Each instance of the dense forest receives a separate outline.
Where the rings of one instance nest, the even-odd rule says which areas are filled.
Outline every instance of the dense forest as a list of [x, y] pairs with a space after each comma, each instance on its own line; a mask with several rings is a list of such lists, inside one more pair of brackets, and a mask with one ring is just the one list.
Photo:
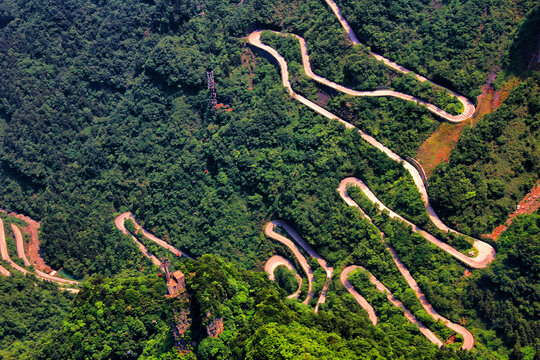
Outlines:
[[441, 1], [404, 0], [364, 1], [336, 0], [338, 5], [361, 41], [377, 52], [404, 66], [445, 86], [450, 86], [463, 94], [473, 98], [480, 94], [480, 86], [485, 82], [490, 74], [500, 66], [503, 57], [508, 56], [516, 26], [536, 4], [534, 0], [526, 0], [511, 2], [503, 0], [469, 0], [445, 2]]
[[[420, 96], [455, 114], [461, 111], [446, 92], [390, 70], [369, 56], [369, 47], [441, 84], [474, 96], [496, 66], [503, 67], [494, 84], [501, 87], [512, 75], [520, 79], [500, 108], [463, 132], [448, 164], [442, 164], [430, 178], [429, 196], [441, 217], [456, 229], [475, 236], [500, 225], [539, 176], [538, 72], [528, 68], [538, 16], [532, 1], [377, 2], [373, 1], [337, 2], [365, 45], [352, 46], [325, 1], [222, 1], [158, 0], [154, 1], [4, 0], [0, 4], [0, 207], [41, 220], [40, 237], [43, 257], [52, 266], [85, 281], [76, 297], [29, 277], [2, 278], [0, 358], [227, 359], [307, 358], [320, 359], [460, 359], [493, 358], [532, 359], [538, 355], [538, 213], [522, 218], [501, 236], [494, 265], [464, 278], [465, 266], [432, 246], [401, 223], [381, 214], [357, 193], [358, 200], [416, 278], [431, 303], [443, 315], [457, 322], [464, 317], [477, 342], [473, 352], [460, 351], [460, 339], [439, 349], [431, 343], [358, 274], [353, 284], [368, 294], [382, 319], [376, 328], [338, 279], [343, 266], [364, 265], [442, 339], [453, 335], [423, 311], [382, 244], [378, 229], [345, 203], [336, 192], [340, 180], [351, 175], [362, 179], [389, 207], [432, 232], [418, 191], [406, 169], [363, 141], [358, 133], [320, 116], [288, 97], [280, 82], [279, 69], [261, 53], [246, 45], [245, 35], [260, 27], [294, 33], [305, 37], [316, 73], [355, 89], [386, 87]], [[297, 40], [270, 35], [265, 39], [289, 61], [294, 89], [355, 124], [404, 157], [412, 155], [441, 122], [421, 106], [393, 98], [353, 98], [332, 92], [304, 78]], [[337, 270], [319, 314], [287, 296], [297, 284], [290, 273], [282, 272], [274, 284], [260, 271], [271, 254], [280, 254], [295, 262], [286, 248], [263, 235], [263, 226], [271, 219], [284, 219]], [[185, 271], [188, 302], [164, 297], [166, 288], [151, 265], [114, 224], [115, 215], [130, 210], [146, 229], [195, 257], [196, 261], [175, 260], [172, 267]], [[184, 339], [187, 351], [181, 357], [173, 348], [172, 322], [182, 310], [192, 320]], [[210, 106], [205, 72], [214, 72], [219, 108]], [[324, 282], [324, 272], [312, 259], [317, 296]], [[209, 336], [205, 328], [221, 318], [224, 330], [218, 337]], [[469, 242], [445, 237], [445, 241], [462, 250], [469, 250]], [[159, 257], [162, 250], [145, 243]]]
[[[452, 153], [448, 164], [441, 164], [430, 178], [429, 194], [439, 214], [461, 231], [477, 235], [488, 232], [505, 221], [507, 216], [514, 211], [516, 205], [533, 186], [538, 179], [540, 172], [540, 75], [537, 71], [513, 89], [509, 96], [497, 110], [481, 119], [474, 127], [465, 129]], [[451, 182], [450, 179], [460, 179]]]
[[[413, 328], [405, 326], [402, 314], [395, 311], [380, 329], [367, 325], [367, 317], [352, 298], [342, 293], [329, 301], [328, 308], [317, 315], [294, 300], [286, 300], [284, 291], [268, 280], [265, 274], [246, 270], [238, 265], [227, 263], [218, 257], [206, 255], [196, 261], [183, 263], [185, 273], [193, 274], [186, 278], [188, 301], [178, 298], [164, 298], [165, 286], [160, 277], [126, 274], [110, 279], [96, 274], [88, 280], [74, 302], [61, 328], [42, 337], [34, 348], [25, 348], [17, 341], [10, 350], [1, 355], [6, 359], [85, 359], [91, 357], [95, 359], [196, 359], [285, 359], [296, 358], [319, 359], [370, 359], [385, 358], [422, 359], [470, 359], [466, 353], [449, 350], [438, 350]], [[180, 356], [173, 348], [173, 336], [169, 326], [174, 317], [174, 311], [188, 313], [190, 319], [183, 337], [189, 351]], [[217, 338], [208, 334], [209, 323], [216, 319], [223, 322], [223, 331]]]

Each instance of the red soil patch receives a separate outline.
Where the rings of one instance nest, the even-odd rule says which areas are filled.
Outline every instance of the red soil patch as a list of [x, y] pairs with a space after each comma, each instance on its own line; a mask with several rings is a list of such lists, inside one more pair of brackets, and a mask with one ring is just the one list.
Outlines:
[[[40, 254], [40, 249], [38, 231], [40, 223], [34, 220], [29, 217], [24, 215], [12, 212], [7, 214], [14, 217], [15, 217], [24, 221], [28, 224], [26, 227], [21, 227], [22, 232], [30, 235], [31, 239], [30, 243], [24, 243], [25, 251], [30, 261], [35, 268], [44, 272], [49, 273], [52, 271], [52, 268], [46, 264]], [[6, 211], [0, 210], [1, 211], [7, 213]]]
[[500, 225], [495, 228], [491, 234], [485, 234], [481, 236], [493, 239], [493, 240], [497, 240], [501, 233], [508, 229], [511, 224], [512, 220], [519, 215], [526, 214], [530, 214], [534, 212], [540, 208], [540, 180], [538, 180], [531, 190], [520, 202], [517, 206], [517, 209], [511, 214], [509, 216], [505, 223]]
[[488, 83], [482, 87], [482, 94], [477, 97], [477, 105], [473, 119], [461, 123], [455, 124], [444, 122], [438, 128], [420, 147], [416, 157], [424, 169], [428, 178], [439, 163], [448, 162], [449, 156], [456, 144], [463, 129], [467, 126], [472, 126], [485, 115], [495, 111], [508, 96], [511, 89], [518, 84], [518, 80], [510, 80], [501, 90], [497, 91], [489, 84], [495, 79], [496, 72], [489, 76]]

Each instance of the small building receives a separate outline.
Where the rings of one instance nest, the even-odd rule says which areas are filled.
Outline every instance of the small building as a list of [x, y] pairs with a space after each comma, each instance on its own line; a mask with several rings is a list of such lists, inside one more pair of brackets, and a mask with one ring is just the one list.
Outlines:
[[169, 275], [167, 280], [168, 296], [170, 297], [174, 297], [181, 293], [185, 291], [185, 277], [182, 271], [178, 270]]

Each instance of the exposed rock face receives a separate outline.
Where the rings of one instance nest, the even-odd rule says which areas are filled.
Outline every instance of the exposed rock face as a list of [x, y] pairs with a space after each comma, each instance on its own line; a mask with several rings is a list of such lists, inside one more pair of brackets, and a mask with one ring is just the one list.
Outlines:
[[215, 318], [212, 322], [208, 324], [207, 329], [207, 334], [211, 337], [216, 337], [216, 338], [222, 333], [224, 329], [223, 318]]
[[[217, 338], [224, 330], [224, 325], [223, 318], [218, 318], [216, 317], [211, 320], [206, 327], [207, 332], [208, 336]], [[208, 320], [211, 316], [211, 314], [209, 313], [207, 313]]]
[[186, 331], [190, 326], [192, 322], [187, 310], [183, 310], [181, 311], [175, 311], [173, 325], [173, 333], [175, 341], [175, 346], [180, 354], [185, 354], [191, 351], [190, 342], [184, 335]]

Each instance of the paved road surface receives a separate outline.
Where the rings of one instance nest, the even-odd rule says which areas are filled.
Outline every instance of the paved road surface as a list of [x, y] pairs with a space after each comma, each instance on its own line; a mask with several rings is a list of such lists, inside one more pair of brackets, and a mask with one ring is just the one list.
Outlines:
[[318, 313], [318, 309], [320, 305], [326, 301], [326, 294], [329, 286], [330, 280], [333, 274], [333, 268], [327, 265], [327, 263], [316, 251], [312, 249], [310, 245], [306, 243], [302, 237], [293, 229], [289, 225], [282, 221], [277, 220], [271, 222], [276, 225], [282, 227], [311, 257], [315, 258], [321, 267], [325, 270], [326, 274], [326, 280], [315, 308], [315, 313]]
[[[448, 320], [437, 313], [427, 299], [415, 280], [406, 267], [400, 260], [396, 252], [385, 240], [385, 234], [380, 232], [382, 240], [386, 248], [390, 253], [398, 269], [416, 295], [424, 309], [427, 313], [433, 317], [435, 321], [439, 320], [450, 329], [463, 336], [464, 340], [462, 348], [469, 351], [474, 345], [474, 337], [468, 330], [463, 327]], [[348, 196], [346, 192], [346, 185], [351, 184], [362, 187], [366, 185], [359, 180], [354, 178], [347, 178], [342, 181], [338, 190], [341, 196], [349, 206], [353, 206], [359, 208], [367, 219], [372, 222], [371, 218], [359, 207], [357, 203]]]
[[[264, 44], [260, 40], [260, 31], [255, 31], [248, 36], [248, 41], [254, 46], [266, 51], [276, 59], [281, 69], [282, 81], [283, 86], [287, 89], [291, 97], [297, 100], [322, 115], [332, 120], [336, 120], [343, 124], [347, 129], [357, 129], [364, 140], [384, 153], [393, 160], [399, 162], [408, 170], [421, 194], [423, 200], [429, 215], [435, 225], [441, 226], [442, 223], [431, 207], [425, 185], [419, 173], [414, 166], [406, 161], [372, 137], [356, 127], [302, 96], [294, 92], [289, 82], [288, 69], [286, 61], [275, 49]], [[474, 338], [467, 330], [463, 328], [464, 343], [463, 348], [470, 349], [474, 344]], [[475, 242], [475, 246], [479, 249], [483, 246], [488, 249], [489, 244], [482, 245]], [[419, 298], [420, 294], [415, 292]], [[495, 255], [493, 250], [492, 255]]]
[[118, 229], [123, 233], [127, 235], [131, 236], [132, 239], [136, 244], [141, 252], [149, 259], [150, 259], [153, 264], [159, 267], [161, 263], [157, 257], [149, 252], [145, 246], [134, 236], [126, 229], [124, 223], [128, 218], [133, 220], [135, 222], [133, 215], [129, 211], [118, 216], [115, 220], [115, 224]]
[[300, 264], [303, 270], [307, 277], [308, 281], [308, 293], [303, 303], [307, 305], [313, 296], [312, 287], [314, 276], [310, 266], [308, 262], [297, 246], [294, 242], [278, 233], [274, 231], [275, 226], [280, 226], [280, 223], [276, 221], [270, 221], [265, 227], [265, 234], [269, 237], [281, 243], [290, 249]]
[[[358, 186], [369, 199], [369, 200], [378, 205], [381, 211], [386, 210], [388, 211], [390, 217], [398, 219], [406, 223], [412, 227], [413, 231], [420, 234], [429, 241], [438, 247], [467, 265], [474, 268], [485, 268], [489, 263], [493, 261], [495, 255], [495, 251], [490, 245], [475, 239], [473, 246], [479, 251], [476, 257], [470, 257], [464, 254], [442, 241], [436, 238], [419, 227], [387, 208], [362, 181], [356, 178], [349, 177], [341, 181], [338, 190], [340, 195], [350, 206], [356, 206], [351, 203], [357, 204], [347, 195], [347, 186]], [[436, 226], [440, 228], [439, 224], [435, 223]], [[446, 227], [441, 229], [448, 231]]]
[[7, 269], [0, 265], [0, 274], [4, 276], [11, 276], [11, 274]]
[[[457, 116], [452, 116], [448, 118], [434, 109], [429, 109], [451, 122], [458, 122], [466, 120], [474, 115], [475, 109], [474, 104], [464, 97], [450, 90], [445, 88], [448, 91], [458, 98], [460, 102], [464, 105], [464, 112]], [[332, 10], [347, 33], [349, 37], [354, 44], [360, 44], [360, 41], [342, 14], [336, 3], [332, 0], [325, 0], [326, 2]], [[380, 55], [370, 52], [377, 60], [385, 62], [384, 64], [402, 73], [411, 73], [418, 80], [422, 82], [427, 81], [441, 88], [445, 87], [441, 86], [432, 82], [426, 78], [413, 72], [398, 64]]]
[[298, 289], [293, 293], [286, 297], [289, 298], [298, 298], [301, 292], [302, 280], [294, 266], [289, 260], [278, 255], [275, 255], [268, 259], [265, 265], [265, 272], [269, 275], [269, 279], [274, 282], [275, 278], [274, 273], [276, 268], [279, 266], [285, 266], [289, 270], [295, 273], [295, 276], [298, 281]]
[[[443, 345], [442, 341], [430, 330], [424, 325], [404, 306], [402, 302], [397, 299], [377, 278], [370, 273], [370, 282], [375, 285], [378, 290], [387, 296], [387, 298], [393, 305], [402, 309], [406, 318], [412, 323], [416, 325], [422, 334], [430, 341], [440, 347]], [[347, 274], [352, 271], [358, 269], [366, 270], [364, 267], [358, 266], [353, 265], [343, 270], [347, 270]], [[373, 316], [375, 316], [375, 322], [377, 318], [374, 312], [373, 312]], [[362, 307], [363, 305], [359, 302]], [[371, 313], [370, 318], [371, 320]]]
[[[289, 82], [288, 69], [286, 61], [275, 49], [264, 44], [260, 40], [260, 35], [261, 31], [255, 31], [248, 36], [248, 41], [253, 45], [267, 52], [277, 60], [281, 69], [282, 79], [282, 83], [292, 97], [322, 115], [330, 119], [340, 121], [346, 128], [353, 129], [357, 129], [364, 140], [381, 151], [393, 160], [402, 164], [406, 170], [410, 173], [420, 193], [431, 221], [440, 229], [444, 231], [451, 231], [456, 233], [462, 235], [446, 226], [439, 218], [429, 202], [429, 198], [427, 192], [426, 187], [419, 172], [414, 166], [386, 147], [371, 136], [356, 127], [302, 96], [294, 92]], [[473, 246], [484, 254], [492, 254], [484, 258], [484, 263], [477, 261], [472, 261], [473, 267], [485, 267], [488, 263], [492, 261], [495, 255], [495, 250], [488, 244], [475, 238]]]
[[31, 264], [29, 260], [27, 259], [24, 248], [24, 243], [22, 235], [20, 230], [16, 225], [12, 223], [11, 228], [14, 234], [16, 242], [17, 252], [19, 258], [23, 259], [25, 266], [30, 266]]
[[126, 212], [119, 215], [115, 220], [115, 224], [118, 229], [123, 233], [131, 236], [133, 241], [136, 243], [140, 251], [148, 258], [152, 261], [152, 263], [159, 267], [161, 264], [160, 260], [154, 255], [150, 253], [144, 245], [134, 236], [126, 229], [124, 223], [127, 219], [131, 219], [133, 222], [137, 231], [141, 231], [143, 236], [176, 255], [177, 256], [184, 256], [188, 258], [193, 259], [192, 258], [180, 250], [163, 240], [158, 238], [152, 234], [147, 231], [138, 224], [131, 212]]
[[348, 280], [349, 273], [357, 269], [359, 267], [354, 265], [346, 268], [342, 271], [340, 276], [340, 280], [344, 286], [360, 305], [368, 314], [369, 318], [373, 325], [377, 325], [378, 319], [376, 314], [373, 308], [366, 299], [357, 292]]
[[301, 37], [294, 34], [286, 34], [270, 30], [266, 30], [278, 35], [283, 36], [291, 35], [295, 37], [299, 40], [301, 51], [303, 66], [306, 75], [314, 80], [327, 86], [352, 96], [365, 97], [394, 97], [413, 102], [426, 106], [429, 110], [438, 116], [452, 123], [459, 123], [471, 118], [475, 111], [475, 106], [465, 98], [454, 93], [451, 94], [456, 96], [460, 102], [462, 102], [464, 109], [463, 113], [459, 115], [452, 115], [434, 105], [413, 96], [392, 90], [383, 90], [361, 91], [354, 90], [329, 80], [314, 73], [311, 67], [306, 41]]

